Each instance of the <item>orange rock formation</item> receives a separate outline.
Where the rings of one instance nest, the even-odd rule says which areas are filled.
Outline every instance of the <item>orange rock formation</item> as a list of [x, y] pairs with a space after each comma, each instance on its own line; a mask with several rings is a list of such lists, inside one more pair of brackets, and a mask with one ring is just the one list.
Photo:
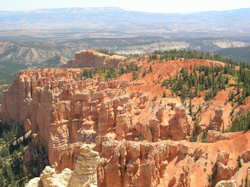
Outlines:
[[109, 67], [116, 67], [116, 68], [121, 65], [126, 61], [126, 57], [116, 55], [112, 55], [112, 56], [98, 52], [94, 50], [80, 50], [82, 51], [78, 51], [75, 55], [75, 59], [68, 62], [68, 64], [64, 66], [67, 67], [75, 68], [84, 67], [92, 67], [96, 68]]
[[[167, 91], [160, 86], [163, 80], [179, 71], [183, 67], [206, 65], [224, 65], [220, 62], [213, 62], [206, 60], [183, 60], [171, 61], [164, 63], [148, 62], [146, 56], [137, 61], [143, 71], [152, 66], [153, 72], [148, 74], [133, 81], [131, 73], [123, 75], [117, 80], [100, 81], [89, 79], [81, 80], [81, 69], [49, 69], [21, 71], [15, 81], [4, 96], [4, 101], [0, 110], [3, 120], [13, 120], [25, 124], [25, 128], [38, 136], [37, 144], [41, 144], [45, 146], [48, 152], [50, 165], [59, 172], [66, 168], [74, 169], [75, 164], [82, 144], [96, 144], [95, 149], [102, 158], [97, 170], [98, 180], [98, 186], [105, 187], [113, 186], [118, 187], [129, 186], [144, 187], [149, 186], [153, 187], [158, 186], [208, 186], [222, 180], [235, 179], [239, 185], [246, 174], [246, 170], [249, 165], [249, 157], [250, 139], [250, 132], [221, 134], [216, 131], [208, 131], [208, 138], [210, 143], [188, 142], [194, 128], [194, 123], [189, 115], [187, 105], [178, 98], [169, 96], [162, 98], [163, 92]], [[203, 98], [196, 98], [192, 101], [197, 109], [201, 104], [204, 108], [201, 113], [201, 130], [221, 128], [224, 123], [226, 128], [231, 126], [230, 113], [232, 109], [232, 104], [226, 102], [229, 90], [221, 91], [210, 103], [205, 102]], [[68, 63], [70, 67], [102, 67], [106, 64], [110, 67], [117, 67], [117, 63], [106, 59], [111, 57], [91, 51], [84, 51], [76, 54], [76, 59]], [[246, 110], [250, 108], [250, 104], [247, 102], [235, 110]], [[238, 157], [243, 159], [241, 168], [238, 167]], [[32, 153], [27, 150], [26, 159], [32, 158]]]

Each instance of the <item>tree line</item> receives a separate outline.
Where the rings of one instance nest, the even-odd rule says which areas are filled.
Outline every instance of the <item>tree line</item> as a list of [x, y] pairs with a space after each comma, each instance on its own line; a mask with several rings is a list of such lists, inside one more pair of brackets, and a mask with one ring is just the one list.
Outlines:
[[82, 76], [84, 79], [91, 78], [95, 78], [99, 77], [104, 79], [105, 80], [111, 79], [115, 79], [122, 75], [126, 73], [128, 73], [132, 72], [133, 74], [133, 78], [136, 78], [137, 75], [136, 75], [139, 70], [139, 66], [135, 65], [134, 63], [130, 63], [125, 66], [121, 66], [120, 68], [112, 68], [114, 67], [106, 68], [87, 68], [82, 71]]
[[[26, 148], [27, 149], [31, 139], [30, 137], [24, 139], [20, 142], [16, 141], [21, 137], [24, 137], [25, 131], [23, 125], [2, 123], [0, 121], [0, 187], [14, 187], [18, 186], [20, 187], [24, 187], [27, 182], [32, 178], [39, 176], [41, 171], [43, 170], [46, 164], [48, 164], [47, 159], [48, 161], [47, 154], [42, 146], [38, 147], [33, 151], [38, 153], [39, 157], [45, 157], [45, 162], [43, 163], [34, 163], [33, 168], [26, 167], [23, 159]], [[36, 162], [35, 160], [32, 162]]]
[[189, 50], [183, 49], [179, 50], [173, 49], [175, 50], [162, 51], [158, 50], [153, 52], [153, 54], [149, 55], [150, 60], [172, 60], [176, 60], [181, 58], [188, 59], [206, 59], [219, 61], [235, 65], [239, 63], [235, 61], [234, 61], [230, 58], [224, 57], [218, 54], [214, 54], [212, 53], [195, 50]]

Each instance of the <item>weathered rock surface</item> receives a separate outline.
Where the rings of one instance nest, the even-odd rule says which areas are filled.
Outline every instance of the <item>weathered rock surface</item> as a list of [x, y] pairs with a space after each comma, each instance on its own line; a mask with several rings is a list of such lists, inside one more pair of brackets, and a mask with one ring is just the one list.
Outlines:
[[48, 166], [43, 170], [43, 171], [41, 175], [40, 174], [40, 179], [43, 187], [67, 187], [70, 179], [72, 175], [72, 171], [70, 169], [66, 168], [59, 174], [56, 174], [55, 169]]
[[217, 162], [219, 162], [225, 165], [227, 165], [227, 164], [229, 160], [229, 155], [231, 155], [227, 152], [223, 151], [220, 150], [217, 154]]
[[39, 143], [45, 146], [48, 152], [50, 164], [59, 170], [65, 168], [69, 168], [73, 169], [76, 161], [80, 145], [76, 142], [95, 143], [97, 134], [103, 136], [112, 133], [117, 140], [127, 139], [136, 140], [158, 141], [162, 139], [172, 139], [176, 140], [187, 139], [193, 127], [190, 119], [181, 103], [171, 103], [167, 102], [163, 104], [160, 100], [151, 101], [148, 95], [137, 92], [125, 92], [126, 86], [130, 84], [125, 81], [114, 81], [100, 82], [92, 80], [80, 80], [78, 76], [81, 70], [75, 69], [66, 70], [62, 69], [45, 69], [40, 71], [22, 71], [14, 84], [10, 87], [3, 104], [3, 115], [5, 120], [15, 120], [25, 124], [25, 129], [31, 129], [33, 134], [37, 134]]
[[74, 68], [89, 67], [99, 68], [106, 67], [113, 67], [117, 68], [118, 67], [123, 63], [125, 62], [126, 58], [126, 57], [116, 55], [112, 55], [112, 56], [98, 52], [94, 50], [80, 50], [82, 51], [78, 51], [75, 55], [75, 59], [68, 62], [65, 66], [66, 67]]
[[231, 166], [227, 166], [220, 162], [218, 162], [216, 166], [217, 168], [217, 181], [224, 180], [228, 180], [233, 176], [236, 171], [236, 168], [235, 168]]
[[242, 155], [243, 156], [241, 156], [245, 163], [246, 162], [250, 162], [250, 149], [246, 150]]
[[52, 168], [48, 166], [43, 170], [40, 176], [40, 178], [38, 177], [31, 179], [27, 185], [26, 183], [26, 187], [97, 187], [97, 168], [99, 161], [99, 154], [96, 152], [92, 150], [91, 145], [82, 145], [80, 149], [80, 153], [77, 160], [75, 170], [73, 171], [67, 168], [62, 171], [61, 173], [57, 174], [54, 168]]
[[39, 177], [37, 177], [32, 179], [24, 186], [27, 187], [42, 187], [41, 181]]
[[226, 181], [225, 180], [218, 182], [215, 187], [237, 187], [236, 182], [234, 180], [230, 180]]
[[[103, 159], [98, 169], [98, 186], [103, 187], [107, 187], [111, 185], [116, 186], [136, 186], [140, 187], [147, 186], [157, 186], [160, 181], [160, 177], [163, 173], [168, 164], [168, 162], [172, 160], [177, 157], [180, 159], [188, 155], [188, 147], [181, 144], [175, 143], [164, 142], [148, 143], [129, 141], [120, 141], [114, 140], [107, 138], [100, 138], [97, 145], [98, 151]], [[187, 180], [186, 175], [188, 175], [188, 168], [184, 168], [183, 171], [184, 171], [183, 175], [180, 180], [183, 181]]]
[[63, 170], [60, 174], [56, 174], [55, 169], [48, 166], [42, 172], [40, 177], [37, 177], [30, 180], [25, 186], [26, 187], [68, 187], [69, 181], [71, 177], [72, 173], [72, 171], [71, 170], [67, 168]]
[[216, 130], [208, 130], [206, 141], [210, 143], [217, 142], [217, 141], [229, 139], [229, 136], [226, 134], [224, 134]]
[[75, 168], [69, 183], [68, 187], [97, 187], [97, 167], [99, 163], [99, 156], [98, 152], [93, 151], [89, 146], [90, 145], [83, 145], [80, 149], [80, 154], [78, 157]]
[[229, 161], [229, 156], [231, 155], [227, 152], [223, 151], [219, 151], [217, 154], [217, 160], [215, 165], [214, 166], [213, 175], [215, 175], [215, 181], [227, 180], [231, 179], [231, 178], [235, 173], [237, 171], [237, 167], [234, 166], [236, 165], [228, 165]]
[[220, 130], [222, 126], [223, 120], [222, 121], [223, 110], [221, 109], [217, 109], [213, 112], [215, 113], [214, 118], [212, 118], [210, 122], [209, 127], [211, 130]]
[[[154, 73], [146, 75], [144, 80], [132, 81], [132, 74], [126, 74], [117, 80], [100, 81], [89, 79], [81, 80], [81, 69], [48, 69], [29, 71], [21, 71], [16, 80], [4, 96], [1, 115], [4, 122], [13, 120], [24, 124], [26, 130], [32, 130], [32, 142], [25, 154], [25, 163], [32, 166], [31, 160], [38, 158], [33, 148], [37, 145], [43, 145], [49, 156], [49, 164], [55, 169], [49, 168], [45, 169], [41, 176], [41, 183], [48, 185], [64, 185], [77, 186], [88, 181], [96, 185], [96, 174], [98, 186], [103, 187], [113, 186], [118, 187], [142, 187], [171, 186], [175, 187], [184, 186], [210, 186], [209, 177], [215, 167], [217, 172], [213, 183], [222, 180], [240, 176], [236, 171], [237, 159], [240, 155], [248, 161], [248, 154], [243, 152], [249, 148], [250, 133], [240, 134], [236, 137], [226, 134], [222, 134], [214, 130], [209, 130], [207, 138], [209, 144], [193, 143], [187, 141], [195, 129], [193, 122], [186, 105], [178, 98], [168, 97], [162, 99], [163, 88], [158, 84], [163, 80], [181, 67], [189, 67], [195, 65], [208, 64], [208, 61], [186, 61], [157, 64], [146, 64], [144, 69], [148, 69], [152, 65]], [[230, 125], [229, 115], [232, 110], [231, 104], [225, 104], [227, 93], [223, 92], [218, 93], [218, 97], [209, 107], [202, 99], [204, 112], [199, 115], [201, 130], [215, 129], [217, 130]], [[101, 67], [105, 64], [109, 67], [118, 67], [120, 62], [113, 62], [109, 56], [96, 54], [92, 51], [85, 51], [79, 53], [71, 67], [88, 66]], [[100, 156], [100, 162], [96, 153], [87, 149], [83, 144], [91, 144]], [[66, 172], [66, 176], [57, 172]], [[223, 96], [223, 104], [219, 98]], [[199, 105], [194, 102], [195, 108]], [[94, 171], [97, 166], [97, 175]], [[73, 172], [69, 170], [64, 168], [71, 168]], [[223, 105], [227, 110], [222, 110]], [[238, 146], [238, 142], [244, 142]]]

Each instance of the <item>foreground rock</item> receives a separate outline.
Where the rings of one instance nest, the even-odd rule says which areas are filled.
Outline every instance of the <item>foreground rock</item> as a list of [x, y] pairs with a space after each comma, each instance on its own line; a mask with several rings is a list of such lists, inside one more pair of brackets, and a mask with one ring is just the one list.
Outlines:
[[39, 177], [37, 177], [32, 179], [24, 186], [27, 187], [42, 187], [41, 181]]
[[188, 155], [188, 147], [184, 146], [180, 144], [174, 144], [165, 142], [157, 143], [146, 143], [127, 141], [122, 141], [122, 142], [105, 138], [99, 140], [98, 150], [103, 160], [99, 166], [98, 171], [98, 183], [100, 187], [117, 186], [136, 186], [140, 187], [147, 186], [151, 186], [153, 187], [159, 184], [161, 175], [163, 174], [168, 164], [168, 162], [172, 161], [175, 157], [183, 158]]
[[80, 154], [78, 157], [75, 168], [69, 183], [68, 187], [97, 187], [97, 167], [99, 163], [99, 154], [91, 149], [88, 145], [83, 145], [80, 149]]
[[237, 187], [236, 182], [233, 180], [229, 180], [227, 181], [221, 181], [217, 183], [215, 187]]
[[32, 179], [24, 186], [27, 187], [67, 187], [69, 183], [69, 181], [72, 175], [72, 171], [71, 170], [67, 168], [63, 170], [60, 174], [56, 174], [55, 169], [48, 166], [43, 170], [43, 171], [40, 176], [40, 178], [38, 177]]
[[41, 180], [42, 187], [67, 187], [69, 183], [69, 181], [72, 175], [72, 171], [71, 170], [67, 168], [63, 170], [60, 174], [56, 174], [55, 169], [48, 166], [44, 169], [44, 170], [40, 176], [40, 180]]
[[88, 145], [83, 145], [80, 149], [80, 154], [76, 163], [76, 166], [74, 172], [67, 168], [65, 169], [60, 173], [58, 175], [55, 171], [55, 169], [48, 166], [44, 169], [40, 176], [40, 178], [38, 177], [31, 180], [30, 180], [28, 184], [26, 184], [26, 187], [97, 187], [97, 166], [99, 162], [99, 156], [97, 152], [93, 151], [91, 147]]

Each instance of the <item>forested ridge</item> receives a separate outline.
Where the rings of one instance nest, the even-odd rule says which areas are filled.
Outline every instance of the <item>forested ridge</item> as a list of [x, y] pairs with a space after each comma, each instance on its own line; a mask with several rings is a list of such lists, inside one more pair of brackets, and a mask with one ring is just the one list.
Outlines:
[[[24, 161], [24, 154], [27, 149], [31, 141], [31, 137], [25, 131], [22, 125], [13, 123], [14, 124], [9, 124], [0, 122], [0, 187], [24, 187], [25, 185], [30, 179], [40, 175], [40, 173], [44, 168], [47, 163], [48, 165], [46, 151], [42, 146], [39, 146], [34, 149], [39, 158], [38, 160], [32, 160], [33, 167], [25, 166]], [[40, 161], [42, 157], [44, 162], [44, 163]]]

